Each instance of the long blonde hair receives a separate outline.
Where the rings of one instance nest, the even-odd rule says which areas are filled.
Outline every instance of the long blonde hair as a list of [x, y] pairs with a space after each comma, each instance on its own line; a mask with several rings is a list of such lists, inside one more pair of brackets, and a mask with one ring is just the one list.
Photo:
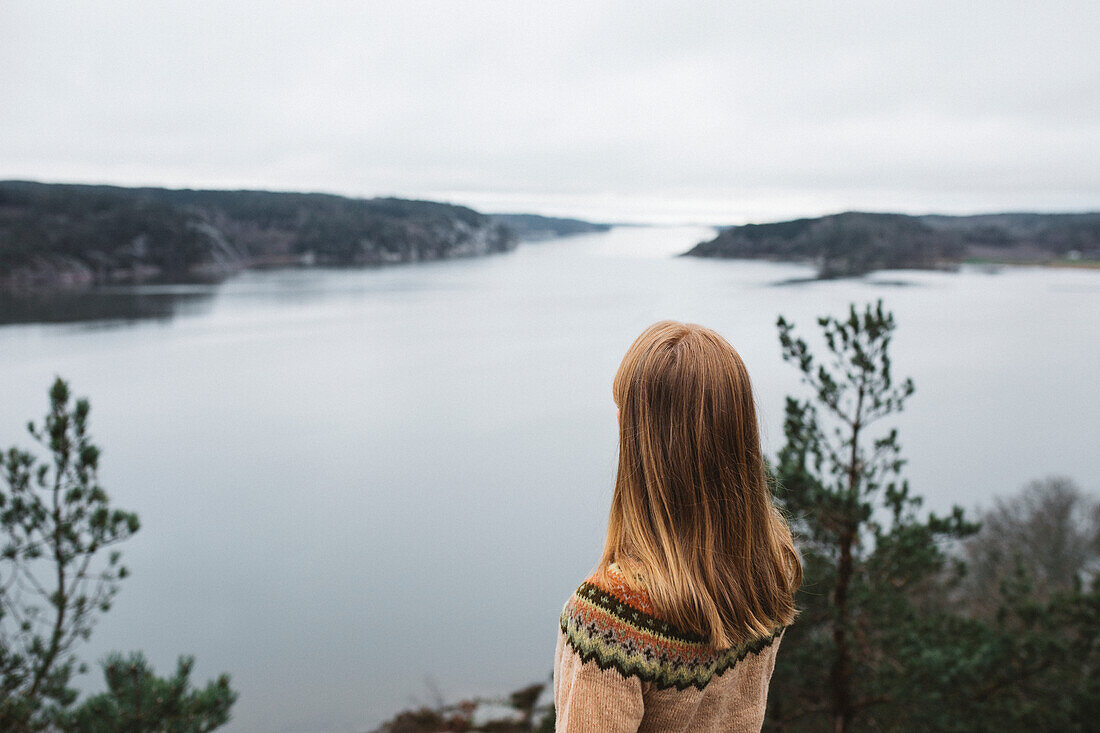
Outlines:
[[725, 648], [791, 623], [796, 615], [794, 595], [802, 580], [802, 567], [788, 525], [774, 503], [760, 446], [754, 398], [747, 369], [737, 351], [718, 333], [696, 324], [665, 320], [645, 328], [628, 350], [613, 380], [613, 398], [619, 409], [619, 462], [604, 551], [597, 572], [606, 577], [609, 563], [615, 563], [628, 585], [645, 585], [655, 612], [683, 630], [698, 634], [715, 647]]

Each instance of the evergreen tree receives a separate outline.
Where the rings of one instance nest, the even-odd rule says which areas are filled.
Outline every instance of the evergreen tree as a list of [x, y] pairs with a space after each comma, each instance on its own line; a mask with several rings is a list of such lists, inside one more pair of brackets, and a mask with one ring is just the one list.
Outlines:
[[26, 430], [50, 455], [44, 462], [33, 453], [12, 447], [0, 457], [6, 487], [0, 487], [0, 530], [3, 534], [0, 556], [0, 706], [0, 729], [14, 731], [43, 729], [53, 711], [70, 705], [77, 693], [68, 686], [76, 665], [75, 645], [89, 636], [97, 614], [107, 611], [126, 570], [117, 551], [105, 552], [108, 548], [130, 537], [139, 527], [138, 515], [112, 507], [96, 476], [100, 452], [88, 436], [89, 401], [80, 398], [71, 406], [68, 385], [58, 377], [49, 391], [50, 409], [39, 429], [30, 421]]
[[0, 724], [0, 731], [15, 733], [60, 729], [92, 733], [102, 730], [205, 732], [225, 722], [235, 697], [224, 675], [201, 692], [190, 692], [187, 681], [191, 660], [185, 657], [175, 678], [166, 681], [156, 678], [138, 653], [126, 661], [115, 655], [105, 664], [110, 691], [72, 710], [79, 693], [69, 685], [75, 671], [84, 671], [76, 656], [77, 645], [89, 637], [98, 615], [107, 612], [127, 572], [113, 546], [131, 537], [141, 526], [136, 514], [113, 507], [97, 476], [100, 452], [88, 433], [89, 403], [85, 397], [71, 403], [68, 384], [58, 377], [49, 390], [50, 407], [40, 429], [29, 421], [27, 431], [48, 453], [47, 459], [14, 447], [0, 453]]
[[1030, 482], [1014, 495], [996, 499], [993, 507], [983, 512], [981, 531], [964, 542], [956, 553], [967, 561], [968, 573], [953, 600], [957, 615], [953, 622], [956, 647], [945, 676], [939, 709], [942, 713], [939, 727], [944, 730], [1002, 731], [1008, 729], [1079, 731], [1095, 730], [1100, 717], [1100, 525], [1100, 502], [1084, 493], [1068, 477], [1056, 476]]
[[114, 652], [102, 663], [108, 687], [107, 691], [88, 699], [70, 713], [65, 713], [58, 726], [63, 730], [78, 733], [206, 733], [228, 722], [230, 709], [238, 694], [230, 689], [228, 676], [224, 674], [201, 690], [191, 689], [190, 674], [194, 660], [186, 656], [179, 659], [176, 674], [170, 678], [159, 678], [140, 652], [135, 652], [126, 657]]
[[912, 494], [904, 477], [896, 428], [873, 435], [869, 429], [880, 420], [901, 410], [915, 388], [911, 379], [896, 383], [888, 350], [896, 323], [880, 302], [859, 312], [851, 305], [847, 319], [818, 318], [827, 351], [824, 360], [818, 360], [782, 315], [777, 322], [784, 360], [794, 364], [813, 393], [810, 399], [787, 398], [784, 430], [786, 441], [776, 463], [777, 498], [790, 517], [803, 553], [805, 581], [797, 600], [803, 612], [791, 630], [773, 681], [769, 727], [778, 729], [849, 731], [858, 728], [875, 728], [914, 694], [905, 687], [925, 662], [912, 656], [912, 642], [926, 632], [926, 624], [943, 612], [944, 569], [962, 570], [945, 552], [945, 542], [976, 531], [957, 506], [949, 516], [917, 516], [922, 499]]

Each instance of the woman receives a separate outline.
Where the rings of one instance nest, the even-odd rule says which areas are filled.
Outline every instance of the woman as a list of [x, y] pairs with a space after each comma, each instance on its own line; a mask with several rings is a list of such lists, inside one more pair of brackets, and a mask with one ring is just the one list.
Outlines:
[[768, 687], [783, 631], [796, 617], [793, 595], [801, 583], [802, 569], [788, 526], [773, 503], [761, 450], [750, 378], [738, 353], [716, 332], [698, 325], [665, 320], [648, 327], [629, 348], [613, 380], [613, 397], [618, 408], [620, 444], [618, 470], [603, 555], [595, 569], [566, 603], [561, 615], [554, 671], [554, 697], [558, 733], [621, 731], [760, 731], [763, 721]]

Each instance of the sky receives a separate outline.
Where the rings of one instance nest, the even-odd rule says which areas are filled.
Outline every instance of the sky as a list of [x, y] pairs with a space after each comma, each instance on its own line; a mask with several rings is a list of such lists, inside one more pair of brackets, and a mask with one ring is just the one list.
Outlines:
[[846, 210], [955, 213], [1100, 210], [1100, 3], [1013, 0], [850, 2], [630, 1], [423, 0], [328, 2], [0, 0], [0, 178], [178, 187], [325, 191], [354, 196], [390, 195], [455, 202], [492, 212], [530, 212], [607, 221], [728, 224], [812, 216]]

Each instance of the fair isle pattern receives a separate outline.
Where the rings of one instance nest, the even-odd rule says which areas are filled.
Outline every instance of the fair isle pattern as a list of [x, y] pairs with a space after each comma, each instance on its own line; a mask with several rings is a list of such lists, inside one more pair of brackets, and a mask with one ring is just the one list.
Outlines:
[[[783, 633], [784, 627], [777, 627], [770, 634], [754, 638], [726, 650], [717, 650], [707, 645], [702, 637], [678, 629], [654, 615], [647, 594], [643, 591], [632, 591], [613, 577], [610, 583], [602, 585], [591, 575], [563, 606], [560, 625], [568, 643], [584, 662], [593, 661], [602, 669], [615, 669], [624, 677], [636, 676], [643, 681], [654, 683], [658, 689], [676, 688], [682, 691], [693, 685], [701, 691], [715, 675], [719, 676], [750, 654], [759, 653]], [[617, 568], [612, 565], [612, 575], [618, 574]]]

